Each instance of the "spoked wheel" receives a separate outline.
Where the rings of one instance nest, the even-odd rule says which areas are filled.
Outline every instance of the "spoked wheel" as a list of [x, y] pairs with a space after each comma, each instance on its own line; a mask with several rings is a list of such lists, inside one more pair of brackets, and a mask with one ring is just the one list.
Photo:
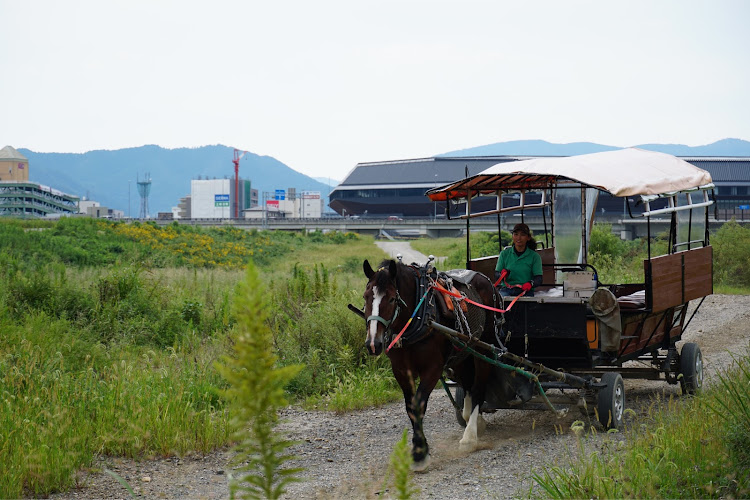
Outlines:
[[467, 424], [463, 417], [463, 410], [465, 395], [465, 391], [461, 386], [457, 386], [454, 398], [457, 407], [455, 410], [457, 420], [460, 426], [465, 427]]
[[687, 343], [683, 345], [680, 356], [680, 372], [682, 376], [680, 381], [683, 394], [693, 395], [701, 389], [703, 384], [703, 361], [701, 352], [699, 346], [695, 343]]
[[597, 398], [597, 406], [598, 418], [601, 424], [607, 429], [621, 429], [623, 425], [623, 419], [625, 404], [625, 391], [623, 379], [619, 373], [611, 372], [607, 372], [602, 375], [600, 382], [607, 385], [599, 391]]

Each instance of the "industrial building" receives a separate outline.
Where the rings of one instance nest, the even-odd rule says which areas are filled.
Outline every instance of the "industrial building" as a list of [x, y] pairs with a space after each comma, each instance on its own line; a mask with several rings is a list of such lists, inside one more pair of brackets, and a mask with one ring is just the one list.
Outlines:
[[188, 203], [184, 197], [180, 203], [179, 217], [186, 211], [182, 207], [189, 208], [189, 215], [184, 218], [201, 219], [229, 219], [234, 218], [235, 208], [235, 203], [239, 203], [238, 212], [241, 213], [253, 206], [253, 199], [257, 203], [257, 190], [251, 189], [251, 180], [239, 179], [237, 183], [239, 189], [237, 194], [235, 190], [235, 181], [231, 179], [192, 179], [191, 184], [191, 192]]
[[[441, 157], [378, 162], [359, 163], [331, 193], [329, 206], [342, 216], [367, 216], [382, 217], [393, 216], [430, 218], [442, 216], [445, 212], [445, 205], [431, 202], [425, 195], [426, 190], [469, 176], [475, 175], [496, 164], [534, 158], [527, 156], [447, 157]], [[750, 217], [750, 157], [681, 157], [686, 161], [709, 172], [717, 188], [715, 194], [719, 218]], [[603, 214], [622, 215], [626, 209], [623, 205], [623, 201], [606, 194], [599, 198], [597, 210]], [[482, 200], [472, 203], [476, 211], [481, 208]], [[495, 200], [487, 200], [489, 210]], [[631, 210], [638, 211], [640, 207], [631, 206]]]
[[258, 216], [270, 218], [321, 218], [324, 208], [324, 201], [320, 192], [315, 191], [302, 191], [298, 195], [295, 188], [290, 188], [287, 190], [276, 190], [274, 193], [264, 192], [264, 201], [265, 213], [254, 212], [247, 215], [247, 218], [258, 218]]
[[0, 215], [7, 215], [27, 217], [33, 217], [46, 216], [54, 214], [74, 214], [78, 212], [78, 206], [79, 198], [29, 180], [29, 163], [27, 159], [11, 146], [5, 146], [0, 152]]

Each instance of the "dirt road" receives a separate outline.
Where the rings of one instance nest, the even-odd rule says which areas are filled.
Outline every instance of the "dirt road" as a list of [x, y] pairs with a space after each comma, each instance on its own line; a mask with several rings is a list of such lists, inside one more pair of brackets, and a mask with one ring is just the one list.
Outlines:
[[427, 261], [428, 257], [412, 248], [409, 242], [397, 241], [378, 241], [374, 243], [385, 252], [391, 258], [396, 259], [398, 255], [402, 255], [402, 261], [406, 264], [416, 263], [423, 264]]

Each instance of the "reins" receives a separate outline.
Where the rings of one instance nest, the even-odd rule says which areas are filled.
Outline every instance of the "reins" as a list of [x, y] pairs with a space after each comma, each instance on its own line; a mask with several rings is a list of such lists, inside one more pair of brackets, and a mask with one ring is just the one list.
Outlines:
[[[386, 349], [386, 352], [389, 352], [393, 346], [397, 343], [409, 326], [416, 315], [425, 299], [431, 290], [435, 290], [439, 292], [467, 302], [478, 307], [495, 312], [504, 313], [509, 312], [519, 298], [523, 296], [527, 292], [523, 291], [514, 298], [506, 309], [498, 309], [472, 300], [461, 294], [452, 292], [442, 287], [438, 287], [433, 279], [430, 278], [431, 283], [420, 300], [417, 304], [412, 314], [402, 329], [390, 343]], [[396, 312], [390, 322], [386, 323], [382, 318], [372, 316], [367, 320], [374, 319], [380, 321], [388, 328], [390, 324], [397, 316], [400, 311], [397, 304]], [[505, 278], [505, 274], [502, 274], [494, 286], [496, 286]], [[397, 298], [406, 306], [400, 296]], [[520, 288], [517, 284], [512, 286]]]

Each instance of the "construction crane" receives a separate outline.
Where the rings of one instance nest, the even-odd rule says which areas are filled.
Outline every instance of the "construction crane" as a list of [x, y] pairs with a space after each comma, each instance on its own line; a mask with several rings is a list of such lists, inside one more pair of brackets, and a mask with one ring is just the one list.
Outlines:
[[235, 177], [235, 185], [234, 216], [235, 219], [239, 218], [239, 179], [238, 175], [239, 169], [239, 162], [247, 153], [247, 151], [241, 151], [235, 148], [234, 151], [234, 156], [233, 160]]

